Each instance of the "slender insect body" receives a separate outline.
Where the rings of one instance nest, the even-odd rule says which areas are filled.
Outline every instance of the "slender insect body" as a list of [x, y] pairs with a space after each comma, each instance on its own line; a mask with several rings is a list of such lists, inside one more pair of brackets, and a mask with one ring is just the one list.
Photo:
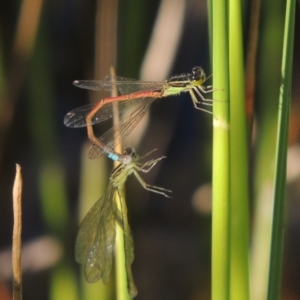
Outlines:
[[[195, 108], [207, 112], [211, 114], [212, 112], [201, 107], [203, 105], [211, 105], [213, 100], [207, 99], [202, 95], [213, 91], [213, 88], [202, 85], [208, 78], [201, 67], [194, 67], [191, 73], [186, 73], [172, 77], [164, 82], [154, 82], [140, 81], [122, 77], [116, 77], [115, 80], [109, 76], [103, 80], [98, 81], [92, 80], [78, 80], [74, 82], [77, 87], [94, 90], [112, 90], [116, 88], [120, 91], [120, 95], [102, 99], [97, 103], [77, 108], [66, 115], [64, 122], [66, 126], [73, 127], [82, 127], [86, 125], [89, 139], [93, 142], [89, 156], [92, 159], [98, 158], [104, 154], [109, 156], [110, 158], [121, 162], [121, 157], [116, 156], [113, 152], [114, 147], [127, 136], [137, 125], [145, 115], [153, 101], [157, 98], [161, 98], [186, 92], [190, 94]], [[103, 135], [99, 138], [95, 137], [92, 125], [107, 120], [113, 116], [113, 108], [115, 103], [118, 103], [118, 112], [120, 116], [130, 108], [135, 108], [133, 113], [128, 117], [117, 124]], [[107, 152], [106, 146], [109, 148]]]
[[[124, 235], [125, 264], [127, 275], [129, 294], [133, 297], [137, 294], [137, 290], [133, 278], [131, 267], [134, 258], [133, 241], [130, 228], [127, 217], [127, 209], [125, 199], [123, 193], [123, 184], [132, 172], [145, 189], [169, 197], [170, 190], [159, 187], [149, 185], [145, 183], [139, 174], [139, 172], [147, 173], [164, 157], [160, 157], [143, 163], [137, 162], [144, 157], [138, 157], [132, 147], [125, 148], [124, 155], [115, 154], [130, 163], [122, 163], [113, 170], [110, 178], [110, 182], [106, 192], [92, 207], [83, 220], [77, 236], [75, 248], [75, 255], [76, 261], [84, 265], [85, 276], [88, 282], [92, 283], [102, 279], [103, 283], [108, 283], [111, 273], [115, 243], [116, 231], [116, 222], [120, 225], [123, 231]], [[120, 200], [120, 207], [118, 207], [115, 196], [117, 192]]]

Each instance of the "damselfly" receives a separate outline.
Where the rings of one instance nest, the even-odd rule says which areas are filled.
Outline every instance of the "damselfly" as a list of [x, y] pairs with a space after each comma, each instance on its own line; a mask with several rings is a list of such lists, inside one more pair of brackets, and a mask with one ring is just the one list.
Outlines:
[[[108, 188], [105, 194], [94, 204], [85, 217], [81, 225], [77, 236], [75, 248], [75, 256], [77, 262], [84, 265], [84, 271], [87, 282], [92, 283], [102, 279], [104, 283], [108, 283], [111, 274], [113, 254], [115, 244], [116, 228], [116, 222], [123, 230], [126, 267], [129, 294], [133, 297], [138, 293], [133, 279], [131, 265], [134, 259], [133, 240], [127, 217], [127, 207], [124, 199], [124, 195], [122, 186], [125, 182], [128, 176], [133, 173], [137, 179], [146, 190], [160, 194], [166, 197], [169, 197], [170, 190], [146, 184], [139, 174], [141, 172], [147, 173], [155, 166], [157, 162], [164, 158], [164, 156], [141, 163], [140, 160], [154, 151], [154, 150], [142, 157], [138, 157], [133, 148], [129, 147], [124, 150], [124, 155], [119, 155], [118, 159], [122, 163], [112, 171]], [[117, 192], [120, 200], [120, 208], [118, 208], [115, 195]]]
[[[109, 76], [100, 81], [92, 80], [78, 80], [74, 81], [74, 85], [78, 87], [97, 91], [102, 90], [110, 91], [115, 87], [121, 95], [114, 97], [104, 98], [97, 103], [84, 106], [75, 109], [67, 114], [64, 119], [64, 124], [69, 127], [87, 127], [89, 139], [94, 143], [88, 156], [93, 159], [100, 157], [104, 153], [108, 153], [136, 127], [148, 110], [153, 101], [157, 98], [161, 98], [173, 95], [177, 95], [184, 92], [189, 92], [195, 108], [202, 111], [211, 112], [201, 107], [201, 105], [211, 105], [212, 99], [206, 99], [203, 94], [214, 91], [211, 86], [204, 86], [203, 84], [208, 78], [201, 67], [194, 67], [190, 73], [174, 76], [163, 82], [148, 82], [120, 77], [113, 78]], [[95, 138], [92, 126], [93, 125], [113, 117], [113, 104], [118, 102], [118, 111], [121, 115], [130, 108], [136, 108], [127, 117], [99, 138]]]

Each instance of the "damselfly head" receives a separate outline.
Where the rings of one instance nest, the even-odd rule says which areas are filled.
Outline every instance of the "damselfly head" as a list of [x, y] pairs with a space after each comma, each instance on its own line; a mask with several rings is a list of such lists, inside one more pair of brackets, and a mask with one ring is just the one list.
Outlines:
[[191, 81], [197, 81], [201, 80], [203, 83], [206, 79], [206, 75], [202, 67], [197, 66], [193, 68], [192, 71]]
[[136, 157], [137, 154], [136, 153], [135, 149], [132, 147], [126, 147], [124, 150], [123, 155], [125, 156], [127, 155], [132, 157]]

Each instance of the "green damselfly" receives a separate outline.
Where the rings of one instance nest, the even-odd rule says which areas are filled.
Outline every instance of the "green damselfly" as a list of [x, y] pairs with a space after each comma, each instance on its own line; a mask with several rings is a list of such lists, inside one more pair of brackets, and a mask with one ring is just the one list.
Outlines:
[[[119, 155], [118, 159], [121, 163], [111, 173], [109, 185], [105, 194], [94, 204], [85, 217], [82, 222], [77, 236], [75, 248], [75, 257], [77, 262], [84, 265], [84, 270], [85, 276], [88, 282], [92, 283], [102, 279], [104, 283], [108, 283], [111, 273], [116, 233], [116, 223], [123, 229], [127, 279], [129, 294], [133, 297], [138, 293], [133, 279], [131, 265], [134, 259], [133, 240], [127, 216], [127, 207], [124, 198], [123, 185], [130, 174], [134, 174], [137, 179], [146, 190], [160, 194], [166, 197], [171, 197], [167, 194], [172, 192], [164, 188], [150, 185], [144, 182], [139, 173], [140, 172], [148, 173], [164, 156], [143, 163], [139, 161], [154, 151], [154, 150], [142, 157], [137, 156], [133, 148], [127, 147], [124, 151], [124, 155]], [[116, 192], [120, 200], [120, 208], [118, 207], [116, 199]]]

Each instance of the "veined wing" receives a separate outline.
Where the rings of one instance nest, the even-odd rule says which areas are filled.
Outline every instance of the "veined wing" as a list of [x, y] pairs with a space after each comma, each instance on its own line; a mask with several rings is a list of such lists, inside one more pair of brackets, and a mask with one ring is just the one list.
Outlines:
[[[115, 146], [119, 144], [122, 140], [126, 138], [142, 119], [148, 110], [151, 104], [155, 100], [152, 98], [146, 98], [143, 104], [141, 104], [128, 116], [106, 132], [100, 137], [98, 139], [100, 143], [104, 145], [106, 149], [115, 149]], [[107, 153], [108, 151], [102, 148], [100, 148], [94, 143], [89, 150], [89, 159], [99, 159], [102, 155]]]
[[108, 188], [107, 193], [96, 202], [85, 217], [81, 225], [77, 236], [75, 248], [75, 257], [77, 262], [84, 264], [85, 276], [87, 281], [91, 283], [95, 282], [102, 278], [103, 282], [108, 283], [112, 267], [112, 259], [115, 243], [115, 237], [116, 233], [114, 213], [112, 207], [112, 199], [115, 190], [111, 183]]
[[120, 95], [129, 94], [135, 92], [147, 90], [152, 91], [152, 90], [163, 89], [163, 82], [142, 81], [138, 80], [124, 77], [115, 76], [117, 77], [106, 76], [103, 80], [77, 80], [72, 83], [77, 87], [97, 91], [111, 91], [116, 88]]
[[129, 109], [140, 104], [144, 101], [144, 98], [136, 98], [138, 99], [133, 99], [111, 103], [113, 102], [107, 103], [97, 111], [91, 120], [91, 124], [87, 124], [86, 116], [98, 105], [96, 104], [90, 104], [76, 108], [65, 115], [64, 122], [66, 126], [75, 128], [84, 127], [88, 125], [93, 125], [104, 121], [112, 118], [113, 114], [113, 108], [115, 103], [118, 103], [118, 114], [121, 115]]

